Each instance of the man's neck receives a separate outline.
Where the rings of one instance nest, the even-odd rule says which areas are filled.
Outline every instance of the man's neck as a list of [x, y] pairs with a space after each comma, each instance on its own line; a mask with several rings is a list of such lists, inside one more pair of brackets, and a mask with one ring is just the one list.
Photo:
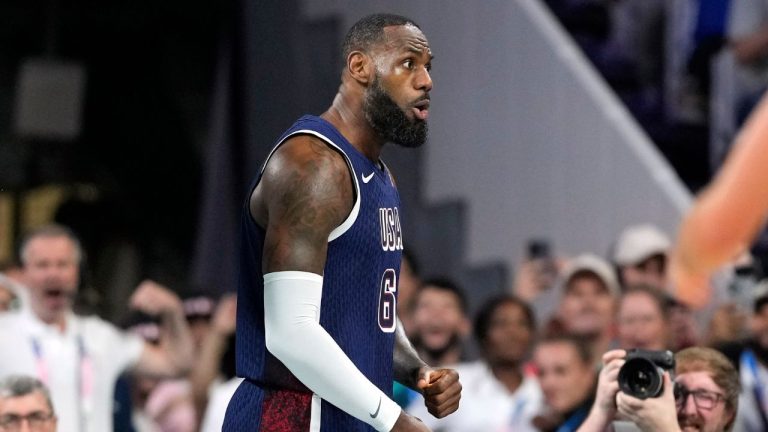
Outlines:
[[46, 325], [55, 327], [62, 333], [66, 332], [67, 320], [67, 312], [62, 312], [55, 314], [47, 314], [38, 312], [33, 306], [32, 310], [31, 310], [35, 317]]
[[513, 393], [517, 391], [521, 384], [523, 379], [523, 375], [518, 363], [507, 363], [505, 364], [498, 364], [490, 366], [493, 374], [500, 383], [511, 393]]
[[332, 124], [352, 145], [374, 163], [378, 161], [385, 142], [373, 129], [366, 118], [363, 110], [362, 95], [349, 95], [354, 91], [346, 89], [343, 84], [330, 107], [320, 116]]

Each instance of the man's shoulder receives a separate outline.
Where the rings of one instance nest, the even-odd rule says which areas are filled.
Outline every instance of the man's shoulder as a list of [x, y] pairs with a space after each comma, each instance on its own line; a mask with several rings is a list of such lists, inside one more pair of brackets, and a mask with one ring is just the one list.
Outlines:
[[74, 319], [78, 326], [89, 336], [110, 336], [116, 333], [121, 334], [126, 332], [114, 324], [96, 315], [74, 315]]

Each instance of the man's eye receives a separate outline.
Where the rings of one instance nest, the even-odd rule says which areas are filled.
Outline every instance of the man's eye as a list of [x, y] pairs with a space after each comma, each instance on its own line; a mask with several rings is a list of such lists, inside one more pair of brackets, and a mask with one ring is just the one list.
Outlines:
[[413, 61], [409, 59], [410, 60], [407, 60], [403, 63], [404, 67], [408, 69], [412, 69], [413, 67]]

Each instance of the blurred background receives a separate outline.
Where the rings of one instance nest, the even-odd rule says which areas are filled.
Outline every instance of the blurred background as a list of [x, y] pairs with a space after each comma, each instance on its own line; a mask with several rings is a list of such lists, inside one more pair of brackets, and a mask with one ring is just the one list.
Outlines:
[[715, 174], [744, 115], [739, 61], [727, 41], [728, 0], [621, 0], [411, 1], [291, 0], [267, 2], [187, 0], [150, 1], [11, 0], [0, 3], [0, 262], [14, 263], [16, 242], [26, 229], [53, 220], [70, 226], [83, 238], [87, 256], [82, 305], [109, 318], [119, 313], [136, 282], [148, 277], [180, 290], [219, 294], [234, 289], [237, 219], [247, 186], [276, 137], [303, 113], [319, 114], [327, 108], [338, 86], [341, 63], [338, 46], [348, 26], [365, 14], [384, 11], [406, 15], [420, 23], [436, 54], [429, 144], [419, 150], [388, 148], [385, 157], [396, 176], [402, 193], [406, 248], [419, 258], [422, 274], [444, 274], [470, 286], [472, 308], [489, 294], [507, 289], [531, 239], [545, 239], [557, 256], [591, 251], [607, 257], [623, 227], [651, 222], [671, 236], [693, 195]]

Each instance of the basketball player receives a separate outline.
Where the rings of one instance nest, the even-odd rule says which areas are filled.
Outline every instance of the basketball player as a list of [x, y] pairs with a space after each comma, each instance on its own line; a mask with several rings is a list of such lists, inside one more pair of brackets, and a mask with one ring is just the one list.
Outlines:
[[748, 248], [764, 224], [768, 209], [768, 98], [764, 97], [736, 138], [732, 151], [722, 168], [710, 185], [703, 191], [682, 221], [671, 262], [671, 277], [680, 299], [695, 306], [703, 306], [709, 298], [708, 279], [711, 273], [729, 260], [733, 260]]
[[304, 116], [282, 135], [254, 183], [242, 219], [243, 240], [237, 318], [237, 374], [245, 378], [227, 408], [224, 431], [428, 431], [421, 421], [404, 413], [390, 397], [393, 379], [422, 392], [431, 413], [440, 418], [458, 409], [461, 388], [455, 370], [430, 368], [420, 360], [397, 323], [396, 310], [398, 278], [403, 246], [399, 196], [388, 168], [378, 159], [386, 141], [413, 148], [425, 142], [432, 84], [430, 73], [432, 54], [426, 38], [417, 25], [405, 17], [381, 14], [364, 17], [348, 31], [343, 48], [345, 61], [340, 88], [330, 108], [320, 116]]

